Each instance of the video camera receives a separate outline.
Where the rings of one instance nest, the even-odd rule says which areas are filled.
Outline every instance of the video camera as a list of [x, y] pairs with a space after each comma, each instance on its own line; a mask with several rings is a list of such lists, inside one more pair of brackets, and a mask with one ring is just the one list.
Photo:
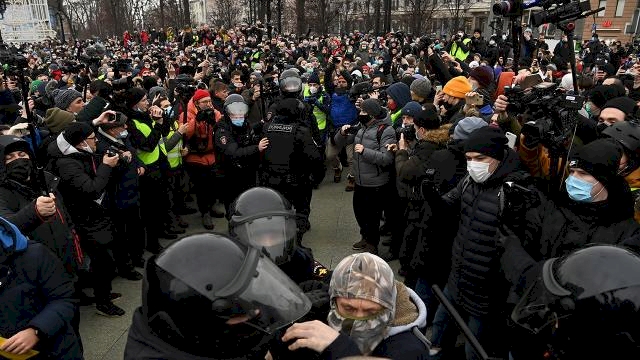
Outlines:
[[5, 75], [15, 75], [17, 70], [26, 68], [28, 66], [28, 62], [26, 58], [20, 54], [19, 55], [18, 49], [14, 47], [10, 47], [5, 43], [0, 41], [0, 64], [7, 65], [8, 67], [4, 69]]
[[557, 84], [544, 82], [533, 87], [530, 92], [526, 92], [522, 89], [505, 87], [505, 94], [509, 100], [507, 111], [521, 115], [524, 119], [523, 133], [528, 133], [539, 139], [541, 144], [550, 149], [564, 149], [564, 143], [572, 135], [578, 119], [577, 111], [582, 108], [584, 101], [583, 96], [564, 93], [557, 88]]
[[387, 100], [386, 89], [389, 85], [374, 88], [370, 81], [363, 81], [352, 86], [349, 93], [350, 101], [355, 102], [358, 98], [362, 98], [362, 100], [370, 99], [370, 93], [377, 91], [379, 92], [378, 99], [382, 104], [386, 104]]

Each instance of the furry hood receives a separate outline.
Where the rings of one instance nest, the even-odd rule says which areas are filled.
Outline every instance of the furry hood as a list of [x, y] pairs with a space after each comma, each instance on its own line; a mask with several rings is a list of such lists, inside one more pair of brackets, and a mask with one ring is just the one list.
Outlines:
[[453, 124], [448, 123], [441, 125], [438, 129], [426, 131], [426, 137], [425, 141], [431, 142], [443, 147], [447, 145], [450, 140], [449, 130]]

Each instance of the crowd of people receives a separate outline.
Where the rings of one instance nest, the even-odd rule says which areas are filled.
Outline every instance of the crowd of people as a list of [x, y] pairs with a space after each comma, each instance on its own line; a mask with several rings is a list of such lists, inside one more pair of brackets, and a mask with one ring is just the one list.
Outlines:
[[[78, 307], [94, 305], [98, 314], [110, 317], [124, 316], [111, 285], [115, 276], [143, 283], [142, 306], [134, 312], [125, 359], [337, 358], [364, 355], [401, 359], [478, 359], [479, 353], [468, 340], [461, 356], [456, 345], [458, 328], [452, 315], [435, 297], [432, 286], [437, 285], [488, 354], [515, 359], [620, 357], [640, 354], [638, 248], [640, 237], [640, 46], [599, 39], [596, 33], [576, 53], [564, 34], [553, 50], [526, 26], [520, 44], [513, 44], [509, 36], [459, 30], [448, 39], [397, 33], [378, 35], [357, 32], [336, 36], [278, 34], [259, 23], [226, 29], [210, 27], [126, 32], [122, 38], [61, 44], [54, 40], [19, 45], [0, 78], [0, 318], [0, 353], [27, 354], [36, 349], [42, 358], [83, 359]], [[358, 254], [347, 256], [328, 277], [315, 276], [312, 250], [303, 245], [310, 227], [311, 199], [328, 174], [353, 195], [353, 213], [360, 230], [360, 239], [347, 239]], [[214, 218], [227, 218], [230, 234], [201, 234], [182, 238], [165, 249], [159, 239], [178, 239], [190, 225], [181, 217], [199, 212], [203, 229], [215, 230]], [[561, 119], [548, 126], [528, 103], [568, 98], [546, 115]], [[401, 266], [396, 275], [387, 262], [397, 258]], [[572, 123], [568, 132], [557, 128], [562, 121]], [[608, 344], [597, 349], [583, 346], [590, 342]], [[381, 240], [391, 251], [378, 254]]]

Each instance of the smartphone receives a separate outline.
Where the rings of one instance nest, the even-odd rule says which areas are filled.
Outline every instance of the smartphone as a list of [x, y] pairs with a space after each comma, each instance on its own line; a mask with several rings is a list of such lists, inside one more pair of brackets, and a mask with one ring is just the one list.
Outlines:
[[476, 105], [481, 106], [483, 103], [483, 95], [477, 94], [477, 93], [472, 97], [466, 97], [466, 104], [471, 105]]
[[507, 137], [508, 141], [508, 146], [513, 149], [514, 148], [516, 143], [517, 135], [514, 134], [510, 132], [506, 132], [505, 136]]
[[443, 86], [441, 85], [436, 85], [435, 90], [436, 88], [436, 92], [441, 92], [443, 88]]

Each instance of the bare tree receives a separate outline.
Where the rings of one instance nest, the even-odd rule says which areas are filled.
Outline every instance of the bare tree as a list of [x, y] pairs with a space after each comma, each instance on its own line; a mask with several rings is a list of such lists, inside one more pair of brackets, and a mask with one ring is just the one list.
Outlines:
[[410, 13], [409, 20], [409, 29], [411, 33], [416, 34], [420, 34], [424, 33], [425, 29], [425, 25], [431, 22], [424, 21], [424, 19], [433, 19], [433, 16], [436, 12], [438, 5], [436, 0], [408, 0], [408, 5], [407, 9]]
[[473, 4], [472, 0], [442, 0], [442, 9], [446, 11], [449, 16], [449, 20], [450, 28], [447, 30], [450, 32], [455, 31], [459, 28], [464, 28], [464, 19], [466, 14]]
[[239, 22], [242, 10], [241, 5], [238, 1], [234, 0], [217, 0], [214, 9], [213, 20], [216, 25], [222, 25], [226, 28], [230, 28]]

